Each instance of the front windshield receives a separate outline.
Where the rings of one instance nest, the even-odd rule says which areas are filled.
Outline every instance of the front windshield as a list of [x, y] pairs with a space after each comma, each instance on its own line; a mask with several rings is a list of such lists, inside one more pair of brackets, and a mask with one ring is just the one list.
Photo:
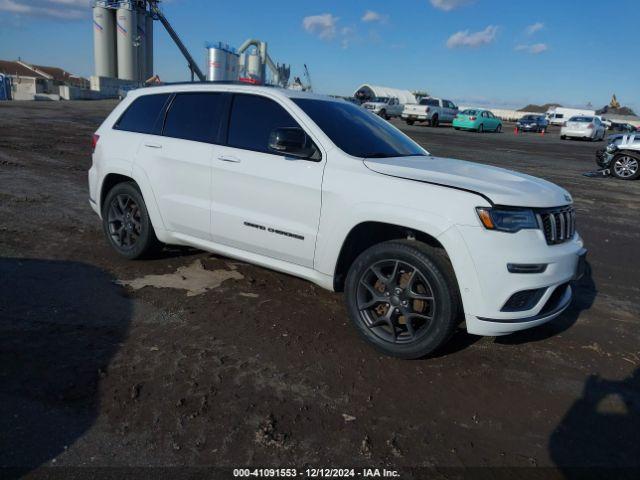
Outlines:
[[525, 115], [522, 119], [522, 120], [527, 121], [536, 121], [538, 117], [531, 115]]
[[388, 103], [389, 99], [388, 97], [375, 97], [369, 101], [372, 101], [370, 102], [383, 103]]
[[422, 156], [426, 155], [425, 151], [413, 141], [398, 131], [386, 121], [361, 108], [345, 102], [341, 102], [300, 98], [291, 99], [305, 112], [332, 141], [337, 146], [346, 153], [355, 157], [366, 158], [382, 158], [408, 156]]

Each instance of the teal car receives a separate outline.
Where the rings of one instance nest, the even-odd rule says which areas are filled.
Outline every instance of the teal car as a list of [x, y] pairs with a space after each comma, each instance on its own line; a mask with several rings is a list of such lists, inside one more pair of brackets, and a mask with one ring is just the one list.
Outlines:
[[483, 109], [467, 109], [457, 114], [452, 123], [454, 129], [473, 130], [481, 133], [488, 131], [500, 133], [502, 128], [502, 122], [499, 118], [495, 117], [491, 111]]

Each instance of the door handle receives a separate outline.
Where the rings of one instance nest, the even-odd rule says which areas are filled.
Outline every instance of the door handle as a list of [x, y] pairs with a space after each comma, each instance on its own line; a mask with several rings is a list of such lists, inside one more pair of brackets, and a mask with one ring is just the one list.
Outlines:
[[149, 142], [151, 143], [145, 143], [144, 145], [147, 147], [157, 149], [161, 149], [162, 147], [162, 145], [158, 143], [153, 143]]
[[226, 162], [235, 163], [240, 163], [241, 161], [240, 159], [234, 156], [227, 156], [223, 155], [218, 157], [218, 160]]

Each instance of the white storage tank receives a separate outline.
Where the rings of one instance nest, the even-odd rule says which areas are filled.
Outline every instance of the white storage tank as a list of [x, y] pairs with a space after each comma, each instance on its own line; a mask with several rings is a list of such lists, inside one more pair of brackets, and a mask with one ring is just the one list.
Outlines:
[[145, 78], [148, 79], [154, 75], [154, 55], [153, 32], [154, 28], [153, 17], [151, 13], [149, 11], [145, 17], [146, 27], [145, 31], [146, 35], [146, 46], [145, 50], [146, 56], [145, 64], [146, 68]]
[[238, 80], [239, 76], [239, 56], [236, 52], [227, 51], [227, 61], [226, 76], [225, 80], [234, 81]]
[[105, 8], [97, 5], [93, 9], [94, 52], [95, 68], [95, 75], [99, 77], [104, 77], [117, 78], [116, 46], [115, 19], [115, 14], [114, 10]]
[[209, 47], [207, 53], [207, 79], [210, 81], [226, 81], [227, 63], [228, 52], [224, 49], [219, 47]]
[[247, 77], [262, 82], [262, 65], [260, 57], [258, 54], [248, 54], [246, 57], [246, 73]]
[[137, 10], [137, 31], [135, 41], [136, 46], [137, 44], [137, 57], [138, 63], [137, 70], [138, 80], [143, 82], [147, 79], [146, 52], [147, 41], [146, 39], [147, 35], [146, 30], [147, 29], [146, 14], [145, 10]]
[[132, 8], [130, 4], [125, 3], [121, 3], [116, 12], [117, 46], [117, 59], [118, 79], [137, 81], [139, 77], [138, 69], [137, 50], [135, 43], [137, 24], [136, 12]]

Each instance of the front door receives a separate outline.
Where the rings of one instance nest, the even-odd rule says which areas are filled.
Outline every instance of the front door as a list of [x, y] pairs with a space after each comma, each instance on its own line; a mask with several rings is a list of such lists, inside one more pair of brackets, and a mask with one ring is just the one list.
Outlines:
[[264, 96], [244, 94], [236, 94], [233, 98], [229, 120], [226, 146], [218, 148], [213, 160], [213, 169], [211, 215], [211, 234], [214, 242], [312, 268], [321, 206], [321, 190], [324, 159], [313, 160], [297, 159], [270, 151], [268, 147], [269, 136], [274, 129], [288, 127], [301, 127], [300, 123], [281, 105], [274, 100]]

